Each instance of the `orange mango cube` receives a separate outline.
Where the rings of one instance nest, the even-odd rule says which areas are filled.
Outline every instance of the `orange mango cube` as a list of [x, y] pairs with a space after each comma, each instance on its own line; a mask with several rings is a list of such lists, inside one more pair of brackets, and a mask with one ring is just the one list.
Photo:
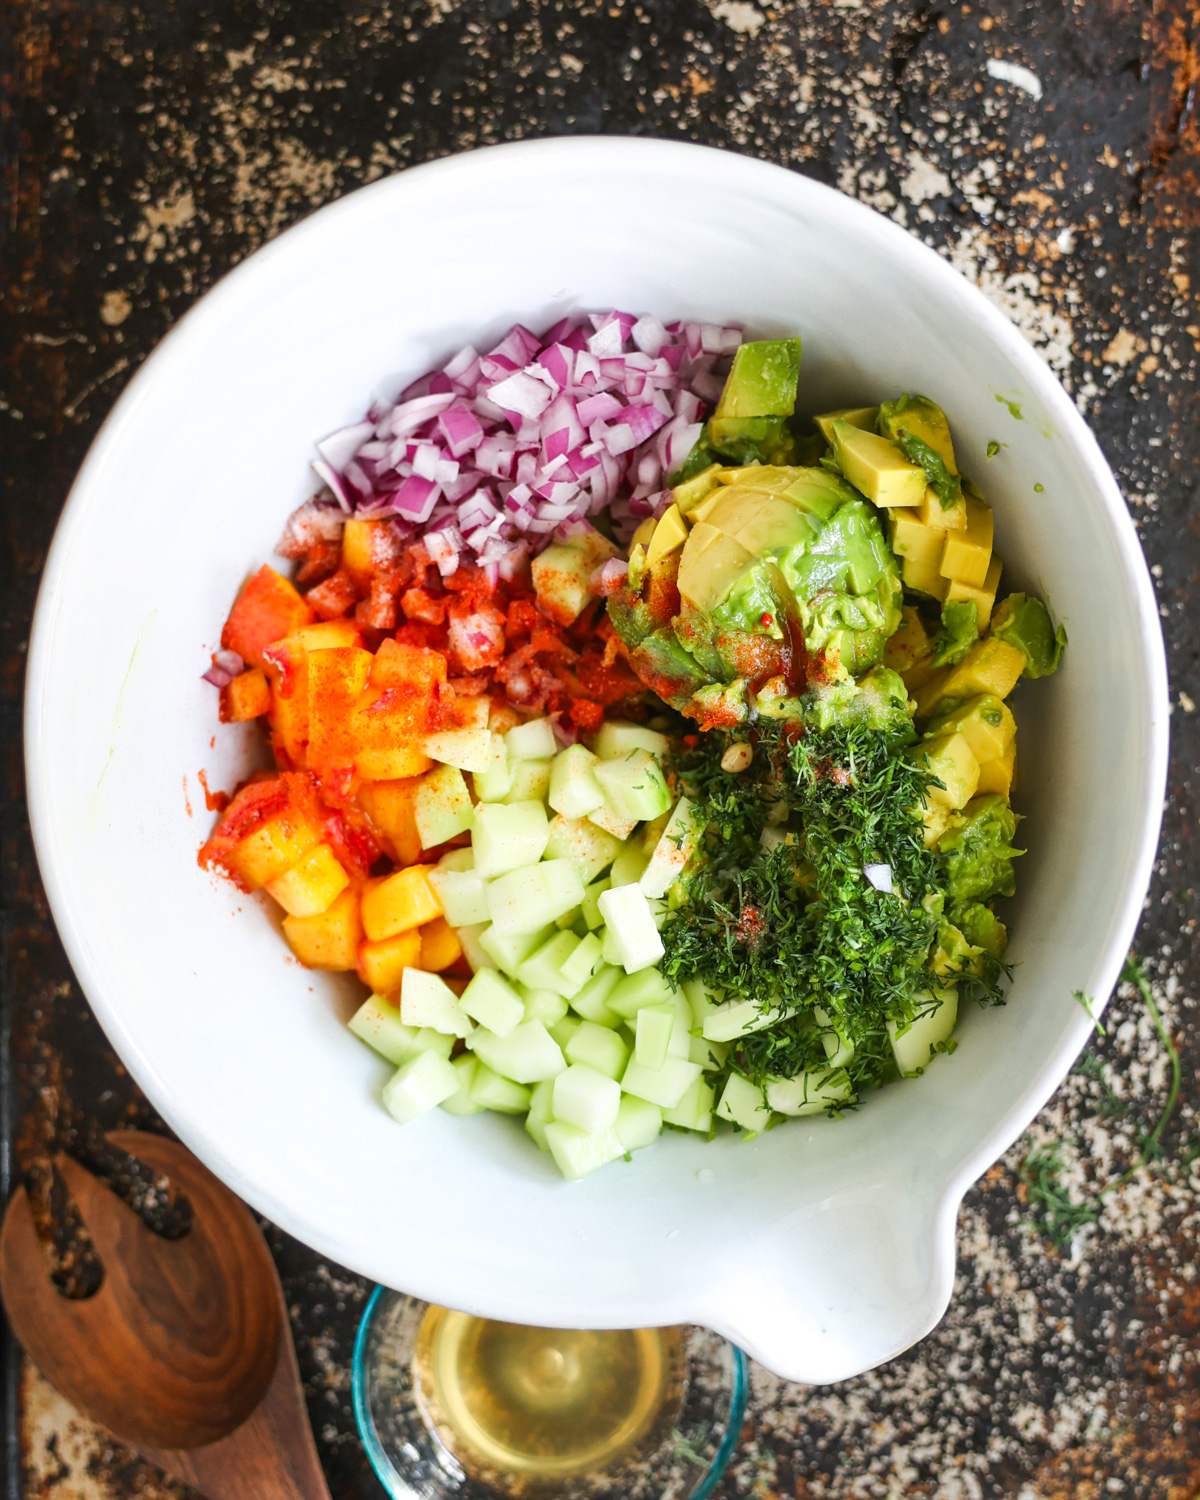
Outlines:
[[246, 722], [266, 714], [270, 708], [271, 692], [265, 673], [258, 667], [252, 667], [235, 677], [221, 690], [219, 714], [221, 722]]
[[368, 589], [374, 572], [394, 562], [395, 546], [389, 524], [386, 520], [364, 520], [352, 517], [343, 524], [341, 566], [361, 591]]
[[337, 620], [305, 625], [281, 641], [273, 643], [266, 653], [266, 669], [271, 678], [272, 692], [270, 720], [274, 741], [294, 766], [306, 765], [309, 735], [308, 656], [311, 651], [336, 647], [362, 646], [362, 635], [353, 621]]
[[263, 667], [265, 648], [313, 620], [313, 611], [290, 582], [265, 565], [244, 586], [230, 613], [222, 632], [222, 646], [238, 653], [249, 665]]
[[325, 842], [313, 847], [297, 864], [266, 885], [267, 892], [279, 902], [292, 917], [311, 917], [325, 911], [349, 884], [349, 876]]
[[364, 930], [371, 941], [385, 939], [418, 927], [442, 915], [442, 907], [428, 879], [426, 866], [417, 865], [368, 882], [362, 895], [362, 915]]
[[365, 782], [358, 792], [358, 802], [375, 826], [391, 843], [397, 863], [403, 866], [413, 865], [419, 860], [422, 850], [414, 813], [414, 798], [420, 777], [415, 777]]
[[353, 888], [347, 888], [322, 912], [306, 917], [290, 915], [283, 919], [284, 935], [297, 959], [306, 967], [337, 972], [354, 970], [357, 966], [358, 952], [363, 936], [359, 907], [359, 892]]
[[442, 916], [420, 928], [421, 944], [418, 967], [429, 972], [440, 972], [452, 966], [463, 953], [462, 946], [454, 930]]
[[404, 969], [417, 967], [421, 946], [420, 933], [414, 929], [380, 940], [370, 940], [360, 943], [357, 956], [357, 973], [374, 993], [386, 996], [398, 995], [402, 983]]

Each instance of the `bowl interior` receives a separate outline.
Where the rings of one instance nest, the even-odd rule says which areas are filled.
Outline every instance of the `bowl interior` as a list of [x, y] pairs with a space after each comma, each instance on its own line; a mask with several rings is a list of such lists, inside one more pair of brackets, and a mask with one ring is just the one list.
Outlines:
[[[320, 213], [252, 258], [185, 317], [118, 404], [79, 477], [47, 569], [29, 668], [30, 803], [46, 887], [77, 972], [118, 1052], [182, 1139], [257, 1208], [328, 1256], [421, 1298], [515, 1321], [610, 1326], [695, 1321], [720, 1329], [783, 1374], [814, 1381], [849, 1375], [903, 1348], [936, 1322], [951, 1291], [953, 1210], [964, 1185], [1012, 1140], [1061, 1077], [1089, 1029], [1071, 991], [1107, 995], [1140, 909], [1161, 807], [1166, 712], [1161, 637], [1135, 538], [1107, 469], [1066, 397], [1020, 336], [929, 252], [858, 205], [781, 170], [714, 152], [659, 143], [575, 140], [499, 149], [438, 163], [377, 184]], [[244, 897], [198, 869], [194, 855], [212, 823], [197, 776], [229, 789], [263, 756], [255, 732], [216, 725], [216, 693], [199, 679], [240, 581], [269, 556], [288, 512], [312, 490], [311, 442], [362, 412], [372, 390], [410, 378], [470, 340], [482, 348], [517, 318], [540, 330], [568, 309], [613, 307], [744, 323], [752, 334], [800, 333], [805, 341], [801, 401], [814, 410], [919, 389], [947, 407], [962, 466], [987, 490], [1010, 579], [1042, 589], [1071, 636], [1063, 671], [1017, 690], [1024, 856], [1010, 916], [1017, 973], [1006, 1008], [965, 1016], [960, 1049], [918, 1084], [890, 1088], [842, 1123], [797, 1123], [750, 1144], [675, 1136], [578, 1184], [564, 1185], [512, 1121], [433, 1115], [401, 1130], [377, 1103], [388, 1069], [344, 1029], [356, 985], [305, 971], [289, 958], [264, 899]]]

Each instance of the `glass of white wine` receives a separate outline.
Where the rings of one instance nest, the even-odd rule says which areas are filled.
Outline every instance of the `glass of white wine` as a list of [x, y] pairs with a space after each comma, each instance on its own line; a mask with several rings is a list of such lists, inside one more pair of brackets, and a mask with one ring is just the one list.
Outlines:
[[353, 1372], [355, 1410], [361, 1435], [375, 1472], [392, 1500], [701, 1500], [712, 1493], [736, 1445], [746, 1403], [746, 1356], [718, 1335], [697, 1327], [591, 1331], [536, 1328], [477, 1318], [378, 1288], [367, 1306], [357, 1340]]

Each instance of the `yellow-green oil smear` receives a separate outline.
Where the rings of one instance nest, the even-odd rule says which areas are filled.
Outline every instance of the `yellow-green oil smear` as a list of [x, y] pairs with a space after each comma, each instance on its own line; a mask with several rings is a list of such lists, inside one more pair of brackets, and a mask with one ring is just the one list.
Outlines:
[[127, 668], [119, 690], [111, 721], [109, 750], [87, 810], [89, 820], [94, 819], [97, 812], [101, 790], [116, 751], [124, 710], [126, 706], [136, 660], [143, 648], [158, 611], [153, 609], [146, 618], [136, 637]]

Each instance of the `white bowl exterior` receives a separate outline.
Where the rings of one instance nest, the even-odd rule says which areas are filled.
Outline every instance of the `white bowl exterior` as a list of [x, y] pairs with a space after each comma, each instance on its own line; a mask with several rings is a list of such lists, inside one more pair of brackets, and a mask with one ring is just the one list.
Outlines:
[[[308, 1244], [364, 1274], [432, 1301], [521, 1322], [586, 1326], [704, 1322], [786, 1377], [813, 1383], [844, 1379], [900, 1352], [935, 1326], [952, 1292], [956, 1208], [966, 1187], [1017, 1136], [1068, 1070], [1091, 1025], [1071, 993], [1109, 994], [1134, 931], [1152, 865], [1165, 781], [1167, 691], [1158, 615], [1133, 527], [1092, 437], [1041, 360], [975, 289], [900, 229], [842, 196], [780, 169], [702, 148], [646, 141], [571, 139], [503, 147], [431, 164], [374, 185], [307, 219], [228, 276], [170, 335], [120, 399], [77, 480], [47, 566], [31, 648], [26, 721], [30, 810], [47, 893], [74, 968], [108, 1035], [146, 1094], [183, 1140], [254, 1207]], [[313, 439], [356, 417], [389, 371], [410, 378], [469, 340], [483, 346], [517, 317], [540, 330], [568, 309], [613, 307], [718, 321], [740, 318], [754, 335], [800, 332], [805, 342], [801, 405], [862, 403], [905, 388], [925, 391], [949, 410], [962, 465], [985, 486], [997, 513], [997, 547], [1017, 581], [1044, 589], [1071, 636], [1063, 671], [1019, 690], [1020, 810], [1028, 815], [1010, 955], [1018, 967], [1007, 1007], [964, 1017], [959, 1050], [920, 1081], [885, 1090], [845, 1122], [797, 1122], [750, 1143], [674, 1136], [577, 1184], [565, 1184], [512, 1121], [432, 1115], [401, 1130], [377, 1102], [387, 1069], [344, 1029], [352, 986], [291, 962], [265, 906], [198, 870], [194, 855], [209, 827], [195, 773], [231, 787], [261, 753], [251, 732], [216, 727], [216, 695], [199, 677], [241, 578], [269, 557], [286, 515], [314, 486], [306, 465]], [[985, 463], [989, 439], [1009, 444]]]

